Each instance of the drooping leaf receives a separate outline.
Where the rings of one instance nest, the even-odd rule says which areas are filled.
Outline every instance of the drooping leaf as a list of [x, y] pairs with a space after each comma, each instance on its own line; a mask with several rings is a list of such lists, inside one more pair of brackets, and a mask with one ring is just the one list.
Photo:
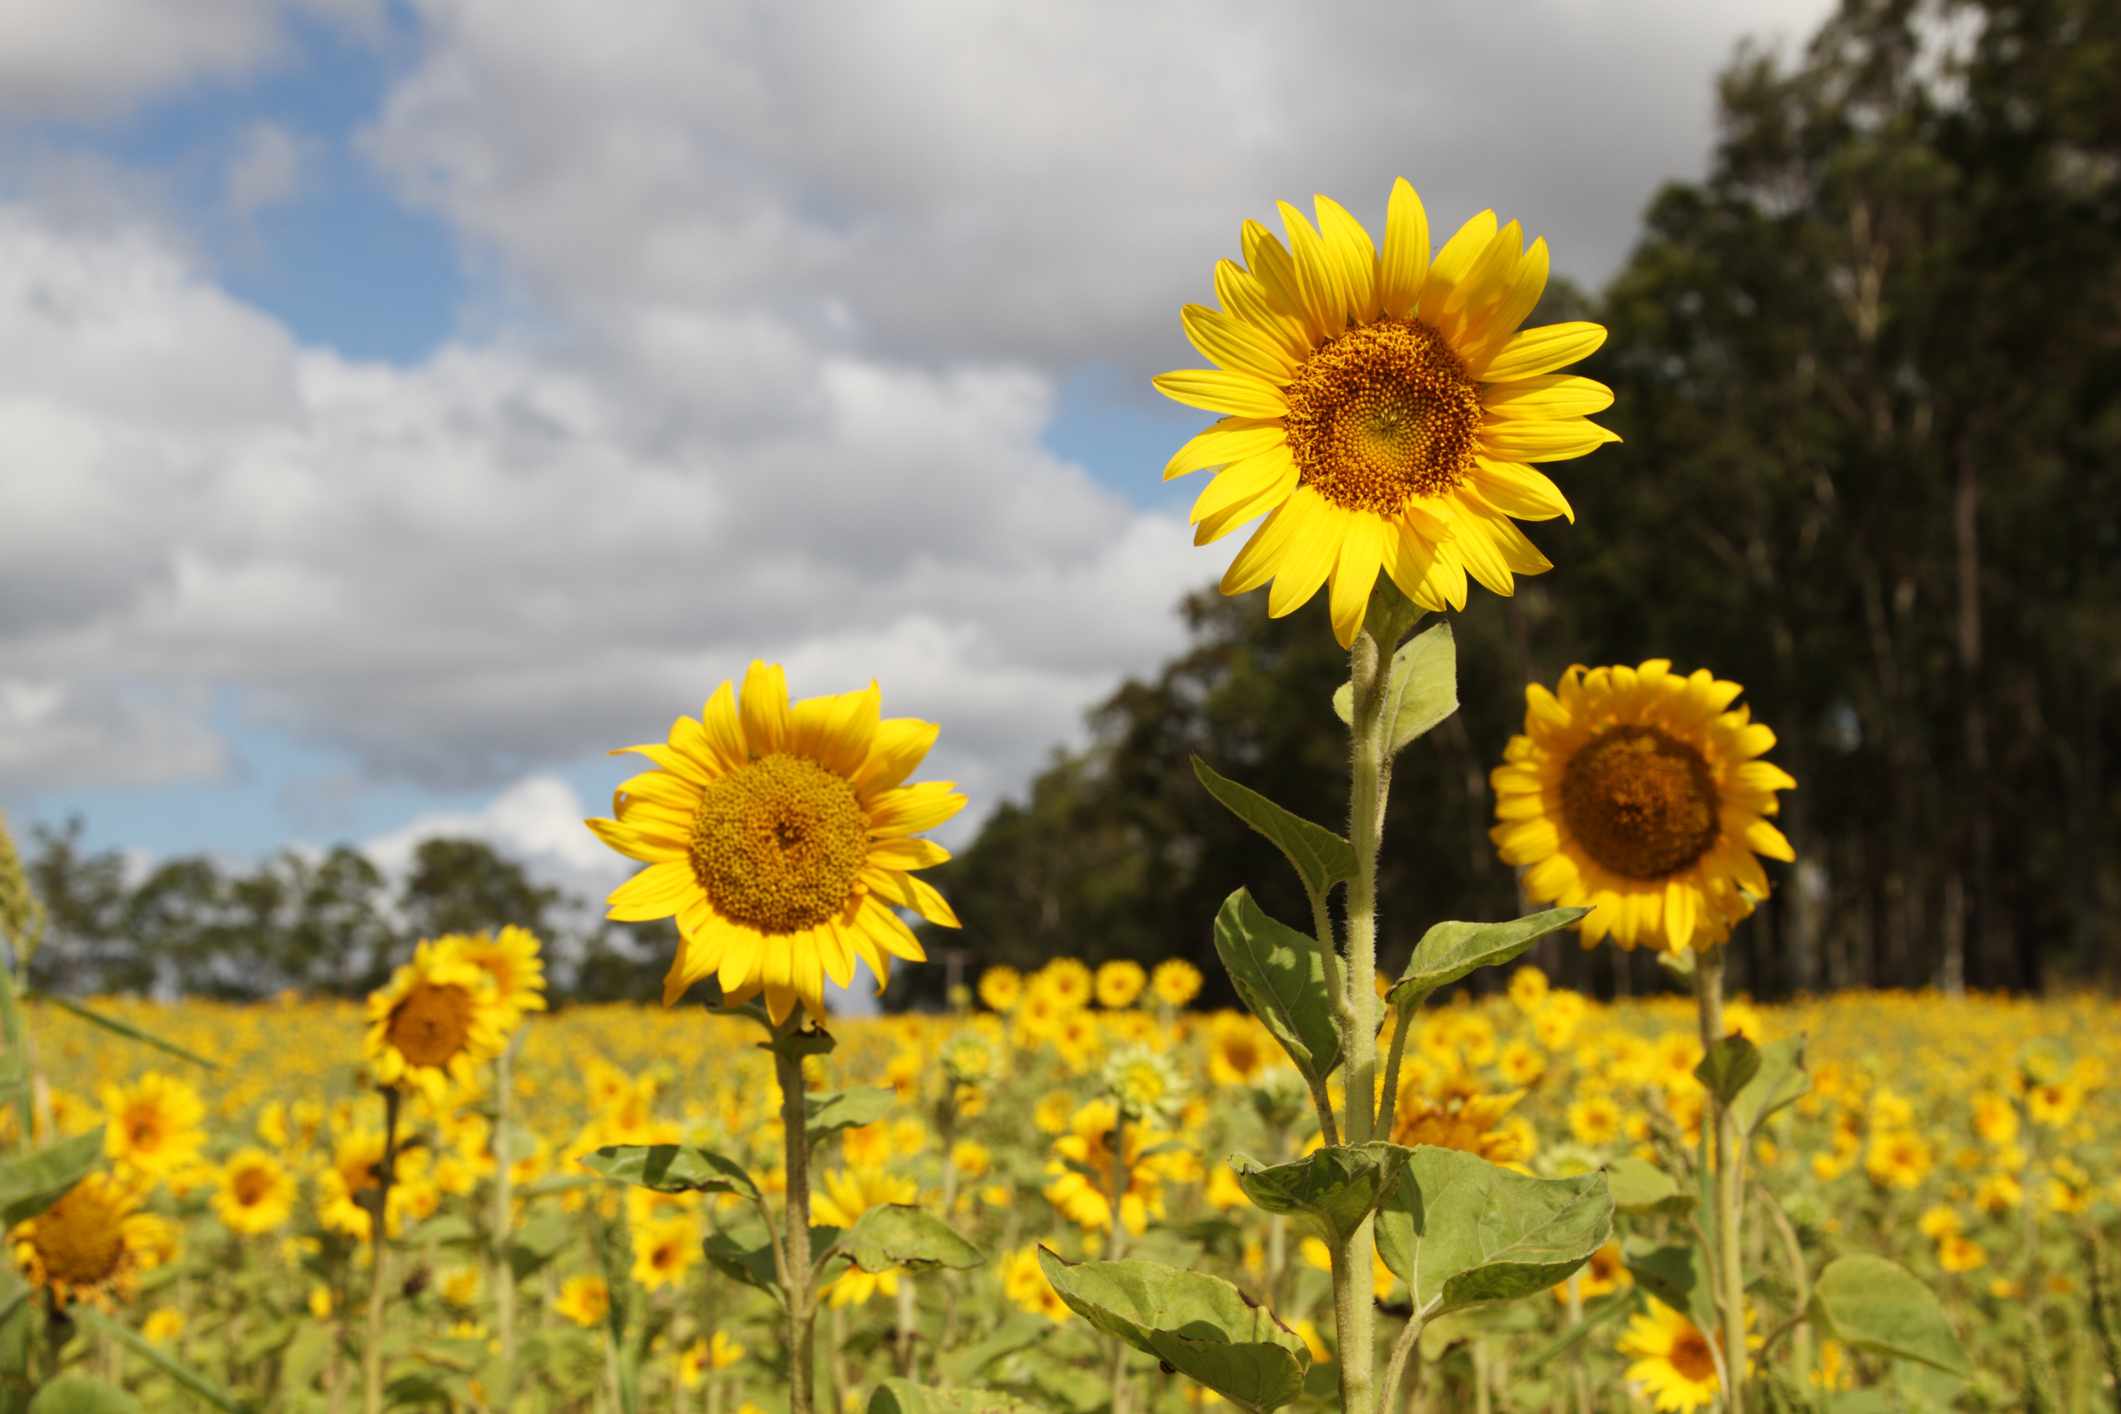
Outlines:
[[1637, 1215], [1662, 1214], [1682, 1214], [1693, 1206], [1693, 1198], [1682, 1190], [1677, 1180], [1652, 1163], [1634, 1156], [1627, 1156], [1610, 1161], [1604, 1168], [1616, 1210]]
[[[1384, 714], [1387, 722], [1387, 751], [1393, 755], [1446, 719], [1458, 709], [1455, 641], [1448, 621], [1438, 623], [1405, 642], [1395, 652], [1385, 688]], [[1335, 712], [1343, 723], [1352, 724], [1352, 686], [1343, 682], [1332, 699]]]
[[1435, 1314], [1483, 1302], [1514, 1299], [1549, 1288], [1585, 1262], [1609, 1236], [1613, 1202], [1602, 1172], [1552, 1180], [1524, 1176], [1462, 1151], [1424, 1145], [1413, 1148], [1402, 1176], [1386, 1196], [1376, 1219], [1378, 1249], [1392, 1270], [1408, 1283], [1418, 1306], [1442, 1297]]
[[674, 1144], [605, 1146], [582, 1158], [582, 1164], [607, 1178], [664, 1193], [697, 1192], [735, 1194], [756, 1201], [761, 1196], [759, 1188], [740, 1164], [710, 1150]]
[[1323, 898], [1335, 884], [1351, 879], [1356, 871], [1353, 851], [1346, 839], [1332, 830], [1296, 815], [1263, 795], [1217, 773], [1199, 756], [1191, 758], [1195, 775], [1205, 789], [1232, 814], [1277, 846], [1298, 874], [1310, 894]]
[[1440, 922], [1429, 928], [1416, 947], [1405, 971], [1387, 996], [1391, 1005], [1404, 1011], [1418, 1006], [1430, 995], [1481, 968], [1500, 965], [1517, 959], [1541, 937], [1575, 922], [1590, 910], [1580, 907], [1550, 909], [1502, 923]]
[[1138, 1260], [1071, 1263], [1041, 1245], [1038, 1259], [1050, 1283], [1068, 1306], [1096, 1328], [1121, 1339], [1229, 1399], [1264, 1411], [1290, 1402], [1301, 1390], [1311, 1356], [1303, 1340], [1268, 1310], [1219, 1277]]
[[123, 1389], [77, 1373], [65, 1373], [45, 1383], [29, 1403], [28, 1414], [142, 1414], [143, 1406], [129, 1393]]
[[1008, 1395], [986, 1390], [935, 1388], [919, 1385], [909, 1380], [894, 1378], [884, 1381], [873, 1393], [867, 1407], [867, 1414], [1038, 1414], [1037, 1408]]
[[104, 1152], [104, 1126], [49, 1144], [30, 1152], [0, 1161], [0, 1229], [9, 1228], [48, 1209], [99, 1164]]
[[126, 1324], [104, 1315], [93, 1307], [78, 1303], [70, 1308], [75, 1319], [84, 1326], [100, 1332], [156, 1367], [178, 1384], [209, 1405], [228, 1414], [246, 1414], [249, 1406], [175, 1357], [173, 1353], [145, 1338]]
[[35, 998], [39, 1003], [55, 1006], [93, 1025], [134, 1042], [146, 1045], [209, 1070], [219, 1070], [218, 1063], [182, 1046], [128, 1023], [100, 1013], [64, 997], [39, 993]]
[[1728, 1104], [1761, 1070], [1761, 1055], [1758, 1048], [1743, 1034], [1731, 1034], [1719, 1039], [1709, 1047], [1693, 1072], [1712, 1096]]
[[1901, 1266], [1876, 1254], [1852, 1253], [1830, 1261], [1814, 1283], [1809, 1313], [1831, 1334], [1850, 1346], [1888, 1357], [1913, 1360], [1962, 1377], [1970, 1373], [1958, 1341], [1932, 1288]]
[[1253, 902], [1247, 890], [1241, 888], [1228, 897], [1214, 921], [1215, 947], [1241, 1000], [1272, 1033], [1303, 1074], [1319, 1085], [1341, 1062], [1341, 1043], [1326, 985], [1322, 959], [1313, 940], [1270, 917]]
[[804, 1098], [806, 1132], [813, 1143], [829, 1134], [874, 1123], [889, 1114], [899, 1104], [895, 1090], [881, 1087], [864, 1087], [845, 1091], [807, 1093]]
[[879, 1272], [899, 1267], [970, 1269], [985, 1261], [982, 1252], [939, 1219], [912, 1205], [884, 1204], [865, 1210], [838, 1240], [838, 1251], [866, 1272]]
[[1624, 1261], [1637, 1286], [1674, 1309], [1685, 1314], [1703, 1331], [1713, 1330], [1713, 1293], [1699, 1249], [1691, 1243], [1660, 1245], [1630, 1243], [1624, 1251]]
[[1380, 1142], [1354, 1146], [1325, 1146], [1296, 1161], [1267, 1168], [1242, 1155], [1230, 1159], [1241, 1187], [1256, 1206], [1270, 1213], [1303, 1215], [1317, 1224], [1330, 1246], [1340, 1244], [1374, 1211], [1404, 1170], [1410, 1150], [1398, 1145]]
[[1757, 1071], [1738, 1092], [1730, 1109], [1743, 1133], [1756, 1134], [1768, 1118], [1803, 1095], [1810, 1086], [1804, 1062], [1805, 1039], [1801, 1034], [1770, 1041], [1758, 1048], [1759, 1060]]

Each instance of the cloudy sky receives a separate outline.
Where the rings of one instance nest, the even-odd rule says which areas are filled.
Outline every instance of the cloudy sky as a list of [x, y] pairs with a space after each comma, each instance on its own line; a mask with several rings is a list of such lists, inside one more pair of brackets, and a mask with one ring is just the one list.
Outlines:
[[1485, 205], [1549, 238], [1556, 270], [1595, 286], [1617, 266], [1656, 183], [1701, 172], [1712, 137], [1712, 78], [1742, 34], [1801, 41], [1828, 0], [1394, 0], [1327, 10], [1245, 1], [1039, 6], [940, 0], [824, 4], [638, 0], [611, 9], [545, 0], [14, 0], [0, 10], [0, 803], [17, 823], [84, 816], [93, 843], [153, 854], [352, 841], [398, 858], [425, 832], [477, 832], [548, 867], [594, 877], [605, 861], [579, 822], [625, 771], [603, 749], [655, 737], [755, 655], [785, 661], [797, 696], [882, 682], [886, 710], [943, 724], [932, 767], [974, 796], [952, 839], [1080, 729], [1081, 709], [1179, 646], [1178, 595], [1220, 573], [1228, 545], [1194, 552], [1181, 524], [1192, 489], [1158, 484], [1163, 458], [1202, 416], [1157, 402], [1148, 375], [1194, 362], [1177, 324], [1246, 218], [1324, 190], [1377, 223], [1393, 176], [1412, 179], [1444, 233]]

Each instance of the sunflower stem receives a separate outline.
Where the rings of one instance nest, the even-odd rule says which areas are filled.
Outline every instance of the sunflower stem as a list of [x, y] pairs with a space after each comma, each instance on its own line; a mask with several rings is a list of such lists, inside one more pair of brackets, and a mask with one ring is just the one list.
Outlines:
[[[1712, 1092], [1710, 1117], [1713, 1141], [1713, 1188], [1716, 1260], [1714, 1273], [1720, 1294], [1725, 1405], [1730, 1414], [1743, 1414], [1743, 1388], [1746, 1358], [1743, 1261], [1741, 1245], [1744, 1149], [1727, 1101]], [[1705, 1054], [1725, 1037], [1724, 1006], [1725, 952], [1720, 944], [1697, 954], [1694, 973], [1701, 1044]]]
[[[1377, 1081], [1376, 1010], [1376, 876], [1382, 821], [1384, 675], [1378, 641], [1367, 631], [1358, 631], [1350, 651], [1351, 715], [1351, 779], [1349, 836], [1356, 868], [1348, 892], [1346, 1009], [1341, 1018], [1347, 1067], [1343, 1130], [1350, 1145], [1366, 1144], [1374, 1135]], [[1344, 1414], [1374, 1414], [1374, 1227], [1367, 1216], [1331, 1254], [1340, 1360], [1340, 1386]]]
[[510, 1128], [512, 1092], [512, 1061], [521, 1039], [520, 1027], [510, 1038], [495, 1062], [496, 1116], [492, 1135], [495, 1175], [490, 1253], [496, 1302], [496, 1332], [500, 1348], [498, 1404], [505, 1409], [512, 1406], [516, 1385], [515, 1282], [508, 1249], [513, 1217]]
[[395, 1087], [384, 1087], [381, 1092], [385, 1105], [385, 1140], [371, 1216], [371, 1281], [367, 1314], [366, 1341], [363, 1355], [365, 1414], [383, 1414], [384, 1402], [382, 1343], [386, 1295], [388, 1240], [387, 1217], [390, 1192], [393, 1185], [401, 1095]]
[[775, 1031], [771, 1048], [781, 1094], [785, 1144], [786, 1210], [783, 1238], [783, 1269], [787, 1298], [790, 1414], [814, 1414], [814, 1341], [815, 1307], [811, 1283], [809, 1160], [801, 1054], [793, 1043], [803, 1021], [799, 1007], [788, 1025]]

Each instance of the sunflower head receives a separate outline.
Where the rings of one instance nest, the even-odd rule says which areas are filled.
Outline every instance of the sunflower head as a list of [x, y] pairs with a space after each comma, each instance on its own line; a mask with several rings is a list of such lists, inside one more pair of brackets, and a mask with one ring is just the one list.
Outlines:
[[1617, 1347], [1622, 1355], [1634, 1358], [1626, 1370], [1626, 1378], [1641, 1387], [1660, 1411], [1686, 1414], [1715, 1402], [1720, 1385], [1709, 1337], [1682, 1313], [1649, 1296], [1645, 1313], [1633, 1316]]
[[273, 1231], [288, 1221], [296, 1195], [295, 1179], [278, 1159], [260, 1148], [250, 1147], [238, 1151], [222, 1166], [213, 1202], [217, 1214], [231, 1231], [240, 1235], [257, 1235]]
[[1792, 861], [1792, 847], [1769, 819], [1778, 812], [1777, 792], [1796, 787], [1793, 778], [1762, 758], [1776, 737], [1732, 703], [1743, 689], [1702, 669], [1682, 677], [1660, 658], [1635, 666], [1571, 667], [1554, 690], [1530, 684], [1524, 735], [1513, 737], [1492, 777], [1498, 821], [1490, 832], [1504, 862], [1523, 870], [1523, 885], [1533, 900], [1592, 908], [1581, 924], [1586, 947], [1608, 936], [1629, 949], [1640, 943], [1674, 951], [1719, 945], [1770, 889], [1757, 855]]
[[105, 1153], [115, 1165], [151, 1179], [160, 1179], [194, 1163], [203, 1144], [205, 1107], [196, 1091], [181, 1081], [151, 1071], [130, 1085], [109, 1085], [101, 1092], [105, 1111]]
[[105, 1309], [132, 1296], [140, 1273], [161, 1264], [170, 1253], [171, 1229], [164, 1220], [139, 1212], [142, 1194], [135, 1184], [108, 1172], [87, 1174], [44, 1212], [17, 1225], [10, 1235], [19, 1267], [31, 1284], [46, 1288], [60, 1305], [79, 1300]]
[[494, 1002], [500, 1014], [503, 1030], [512, 1030], [526, 1012], [546, 1010], [544, 966], [539, 939], [527, 929], [512, 924], [495, 933], [464, 937], [461, 944], [464, 958], [485, 972], [493, 982]]
[[961, 810], [966, 800], [947, 782], [904, 784], [936, 738], [934, 725], [909, 718], [881, 719], [878, 688], [790, 703], [781, 667], [754, 661], [738, 696], [731, 682], [721, 684], [697, 718], [679, 718], [665, 742], [630, 748], [656, 764], [615, 791], [613, 817], [586, 822], [610, 846], [649, 865], [610, 896], [608, 917], [627, 922], [675, 916], [681, 941], [664, 983], [666, 1006], [702, 977], [716, 974], [726, 1003], [760, 996], [777, 1026], [801, 1003], [812, 1016], [823, 1018], [823, 979], [848, 986], [859, 958], [885, 983], [891, 956], [919, 962], [926, 954], [897, 911], [906, 908], [932, 924], [955, 927], [959, 922], [939, 893], [914, 873], [948, 859], [944, 849], [918, 836]]
[[1586, 420], [1612, 403], [1611, 390], [1593, 380], [1556, 373], [1599, 347], [1606, 331], [1586, 322], [1519, 330], [1546, 288], [1548, 249], [1484, 210], [1432, 254], [1426, 210], [1404, 179], [1393, 185], [1381, 250], [1354, 216], [1325, 196], [1315, 198], [1316, 225], [1294, 206], [1279, 204], [1288, 244], [1254, 221], [1241, 228], [1244, 265], [1219, 261], [1214, 281], [1220, 309], [1188, 304], [1180, 318], [1190, 342], [1216, 367], [1161, 374], [1154, 385], [1175, 401], [1223, 415], [1172, 456], [1165, 478], [1220, 467], [1192, 508], [1197, 543], [1205, 544], [1264, 514], [1266, 518], [1228, 569], [1221, 588], [1234, 595], [1271, 582], [1269, 614], [1287, 615], [1328, 584], [1335, 633], [1344, 648], [1353, 643], [1380, 572], [1422, 608], [1463, 608], [1468, 576], [1498, 594], [1512, 594], [1515, 577], [1551, 567], [1515, 524], [1573, 514], [1558, 488], [1531, 464], [1578, 457], [1618, 437]]
[[436, 1100], [446, 1095], [450, 1086], [468, 1087], [475, 1081], [477, 1065], [497, 1055], [504, 1045], [503, 1016], [491, 975], [467, 958], [461, 935], [420, 941], [412, 961], [398, 968], [390, 982], [369, 997], [365, 1055], [377, 1084], [393, 1087], [416, 1086]]

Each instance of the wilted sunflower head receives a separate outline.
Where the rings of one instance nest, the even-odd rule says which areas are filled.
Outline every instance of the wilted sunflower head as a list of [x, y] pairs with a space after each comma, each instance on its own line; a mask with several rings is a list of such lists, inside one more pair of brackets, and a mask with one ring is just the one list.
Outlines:
[[1266, 516], [1223, 577], [1223, 593], [1241, 594], [1271, 581], [1269, 614], [1286, 615], [1329, 584], [1333, 628], [1343, 648], [1353, 643], [1380, 572], [1422, 608], [1463, 608], [1468, 576], [1500, 595], [1513, 593], [1515, 577], [1551, 567], [1515, 523], [1574, 514], [1556, 486], [1530, 464], [1576, 458], [1618, 437], [1586, 420], [1613, 401], [1604, 384], [1555, 372], [1600, 347], [1604, 328], [1584, 322], [1518, 330], [1545, 290], [1549, 258], [1543, 239], [1525, 247], [1522, 228], [1483, 210], [1432, 255], [1427, 215], [1415, 190], [1402, 178], [1391, 190], [1382, 249], [1348, 210], [1325, 196], [1315, 197], [1316, 226], [1288, 202], [1278, 205], [1289, 245], [1254, 221], [1241, 227], [1244, 265], [1219, 261], [1213, 278], [1221, 309], [1188, 304], [1180, 316], [1188, 340], [1217, 367], [1165, 373], [1154, 385], [1173, 400], [1223, 416], [1172, 456], [1165, 478], [1221, 467], [1192, 507], [1198, 545]]

